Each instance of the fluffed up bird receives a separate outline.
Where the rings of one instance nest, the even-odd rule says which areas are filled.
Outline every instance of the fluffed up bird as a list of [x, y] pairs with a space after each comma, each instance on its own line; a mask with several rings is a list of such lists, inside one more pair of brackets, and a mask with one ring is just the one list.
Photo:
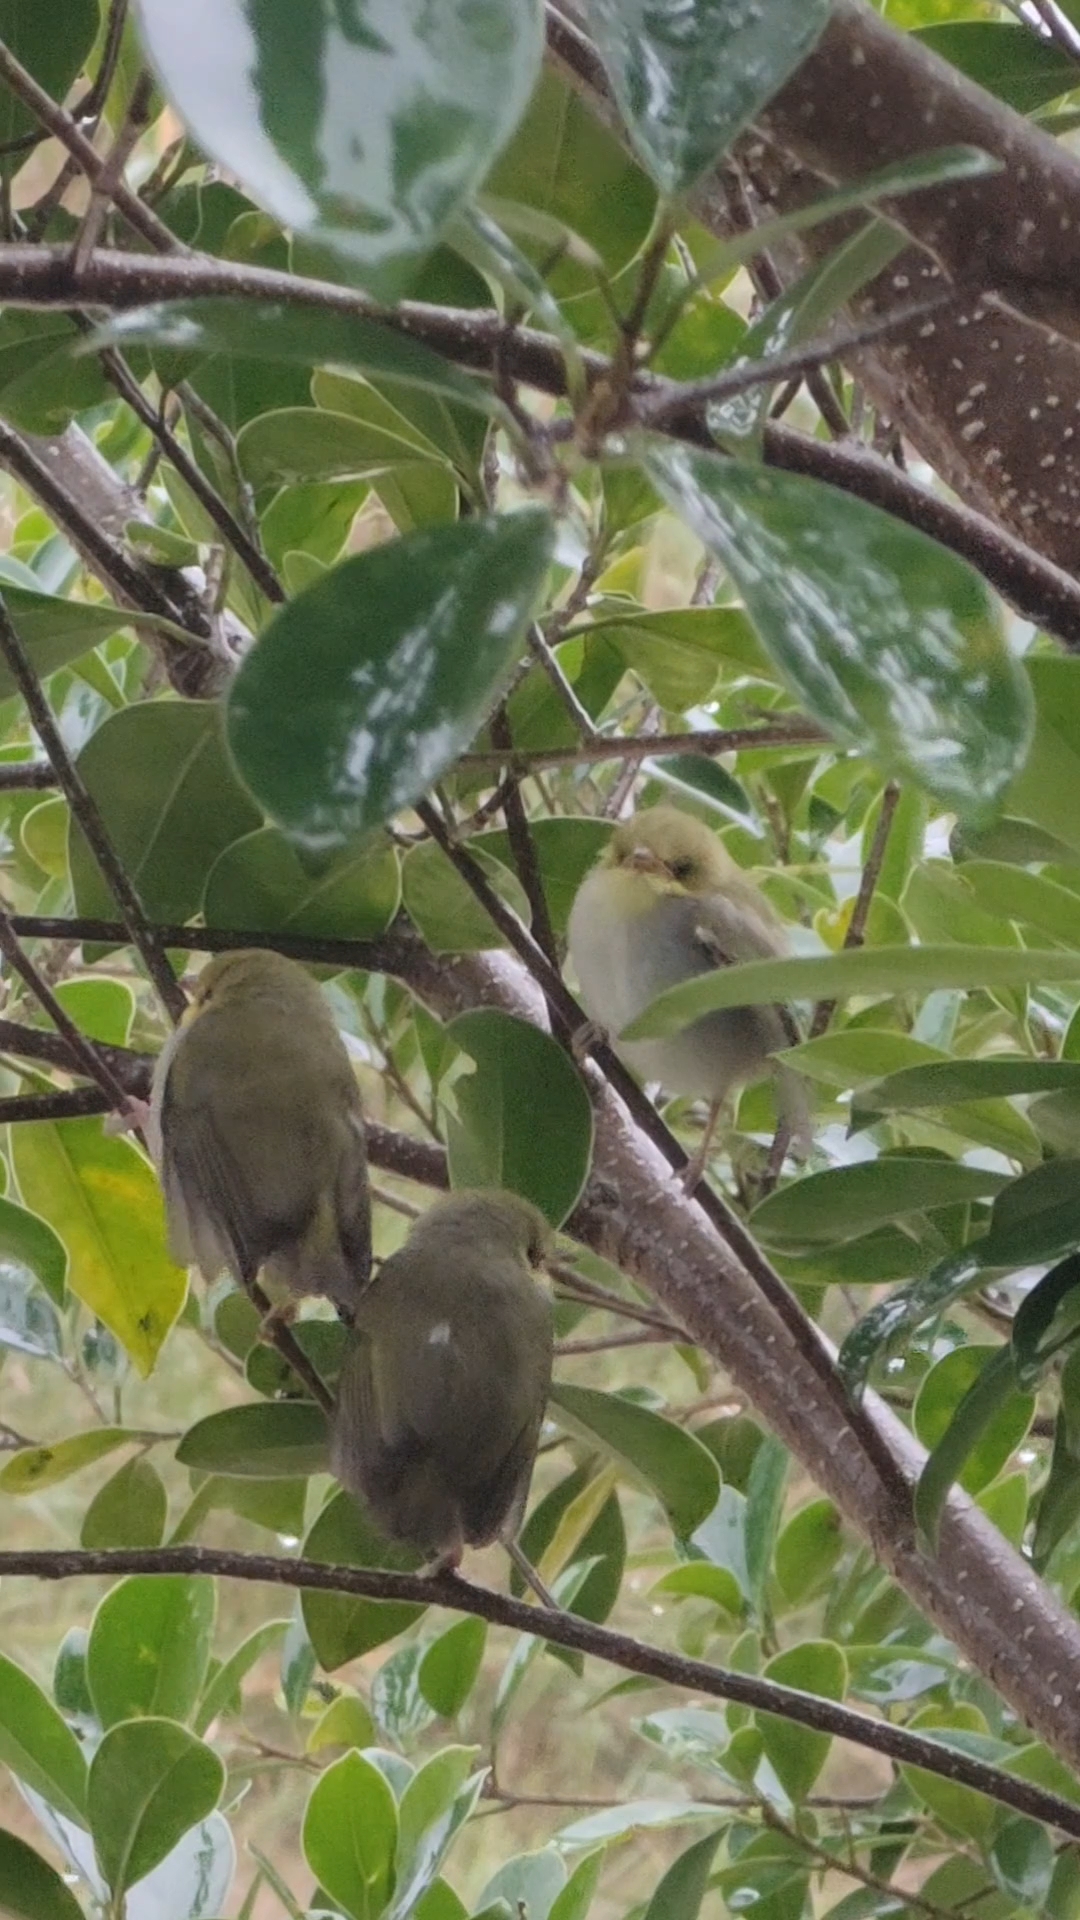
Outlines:
[[621, 1056], [646, 1079], [659, 1081], [668, 1093], [708, 1098], [711, 1109], [705, 1137], [685, 1176], [689, 1188], [701, 1177], [721, 1104], [731, 1089], [775, 1071], [780, 1119], [803, 1154], [810, 1141], [803, 1082], [787, 1068], [775, 1068], [767, 1056], [801, 1038], [789, 1013], [781, 1007], [734, 1008], [710, 1013], [670, 1037], [627, 1043], [617, 1037], [660, 993], [699, 974], [736, 963], [782, 955], [788, 950], [784, 929], [765, 899], [703, 822], [662, 804], [638, 813], [617, 826], [600, 860], [578, 889], [568, 922], [568, 950], [587, 1012], [611, 1037]]
[[295, 1296], [324, 1294], [350, 1315], [371, 1271], [370, 1197], [360, 1095], [346, 1049], [316, 983], [300, 965], [269, 950], [239, 950], [220, 954], [199, 974], [191, 1004], [159, 1058], [153, 1082], [150, 1132], [165, 1195], [171, 1252], [180, 1264], [196, 1264], [208, 1281], [226, 1268], [249, 1289], [261, 1270]]
[[529, 1271], [546, 1253], [551, 1231], [536, 1207], [509, 1191], [461, 1191], [442, 1197], [416, 1222], [405, 1245], [385, 1262], [357, 1305], [338, 1385], [337, 1409], [331, 1423], [331, 1468], [344, 1487], [365, 1503], [387, 1538], [410, 1544], [438, 1569], [456, 1569], [466, 1545], [484, 1546], [498, 1539], [544, 1604], [555, 1605], [517, 1544], [552, 1374], [553, 1316], [550, 1302]]

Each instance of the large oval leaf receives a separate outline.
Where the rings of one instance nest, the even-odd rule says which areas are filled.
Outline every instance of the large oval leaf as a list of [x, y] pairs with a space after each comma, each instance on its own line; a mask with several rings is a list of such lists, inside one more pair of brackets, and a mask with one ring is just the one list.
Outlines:
[[618, 1395], [556, 1381], [551, 1391], [551, 1401], [575, 1430], [598, 1442], [658, 1496], [678, 1537], [688, 1539], [715, 1508], [720, 1489], [719, 1473], [713, 1455], [691, 1433], [644, 1407]]
[[217, 860], [207, 881], [203, 913], [208, 926], [355, 940], [373, 939], [386, 930], [399, 906], [401, 889], [397, 853], [384, 841], [346, 849], [332, 859], [306, 868], [292, 843], [276, 828], [265, 827], [231, 844]]
[[[101, 811], [113, 845], [137, 887], [145, 910], [153, 917], [183, 923], [201, 907], [203, 886], [218, 854], [234, 840], [262, 825], [261, 815], [235, 777], [224, 750], [219, 709], [215, 703], [172, 700], [138, 704], [114, 714], [93, 735], [79, 756], [78, 767]], [[71, 822], [69, 856], [77, 911], [88, 916], [115, 917], [116, 905], [77, 822]]]
[[28, 1674], [0, 1653], [0, 1760], [25, 1784], [38, 1793], [67, 1818], [81, 1824], [85, 1822], [87, 1781], [86, 1762], [78, 1740], [57, 1709]]
[[240, 772], [267, 812], [293, 837], [315, 850], [329, 850], [379, 824], [418, 797], [469, 742], [513, 658], [545, 576], [552, 550], [552, 527], [546, 511], [530, 510], [426, 529], [345, 561], [281, 611], [245, 660], [229, 693], [226, 730]]
[[325, 1471], [328, 1463], [328, 1437], [324, 1410], [307, 1401], [252, 1402], [210, 1414], [191, 1427], [178, 1444], [176, 1458], [189, 1468], [236, 1477], [273, 1480]]
[[565, 1050], [539, 1029], [498, 1009], [481, 1009], [460, 1015], [447, 1029], [452, 1039], [476, 1064], [476, 1073], [456, 1080], [453, 1091], [459, 1118], [449, 1124], [447, 1139], [452, 1180], [455, 1186], [505, 1187], [532, 1200], [555, 1227], [560, 1226], [578, 1200], [588, 1174], [593, 1140], [593, 1112], [585, 1086]]
[[95, 1614], [87, 1650], [87, 1678], [96, 1713], [104, 1728], [126, 1719], [159, 1715], [180, 1720], [187, 1719], [199, 1698], [208, 1665], [215, 1614], [216, 1595], [213, 1581], [200, 1578], [146, 1575], [129, 1577], [107, 1592]]
[[238, 0], [197, 0], [181, 9], [171, 0], [142, 0], [140, 10], [145, 46], [174, 104], [202, 149], [243, 182], [256, 200], [287, 227], [348, 257], [354, 276], [384, 300], [400, 295], [449, 216], [477, 186], [518, 123], [537, 77], [542, 49], [541, 10], [536, 0], [462, 0], [431, 7], [426, 0], [370, 0], [363, 10], [301, 6], [282, 0], [252, 8]]
[[837, 739], [852, 744], [975, 822], [991, 813], [1025, 759], [1033, 729], [1033, 707], [1026, 675], [1007, 650], [992, 595], [975, 570], [920, 532], [869, 504], [815, 481], [683, 447], [667, 446], [648, 453], [647, 470], [661, 494], [725, 566], [739, 589], [763, 644], [801, 702]]
[[82, 1908], [55, 1868], [18, 1836], [5, 1830], [0, 1832], [0, 1910], [18, 1920], [83, 1920]]
[[121, 1722], [106, 1733], [91, 1764], [88, 1793], [88, 1809], [98, 1860], [116, 1900], [170, 1853], [182, 1835], [208, 1815], [217, 1804], [225, 1779], [224, 1765], [213, 1751], [176, 1722], [158, 1717]]
[[657, 5], [655, 0], [587, 0], [586, 15], [633, 143], [644, 165], [666, 195], [678, 195], [687, 189], [779, 89], [813, 46], [828, 20], [829, 0], [767, 0], [748, 6], [732, 0], [696, 0], [692, 6]]
[[326, 1769], [312, 1790], [303, 1820], [303, 1845], [305, 1857], [317, 1880], [352, 1920], [377, 1920], [386, 1907], [394, 1887], [394, 1867], [398, 1833], [398, 1815], [393, 1793], [382, 1772], [363, 1754], [352, 1750]]
[[70, 1257], [69, 1288], [117, 1337], [143, 1376], [149, 1375], [165, 1337], [181, 1311], [188, 1286], [185, 1273], [167, 1258], [161, 1193], [151, 1167], [130, 1141], [105, 1135], [97, 1118], [25, 1123], [13, 1130], [13, 1157], [22, 1196], [28, 1205], [45, 1216], [67, 1246]]
[[[329, 1672], [397, 1636], [424, 1612], [424, 1607], [412, 1603], [370, 1600], [366, 1597], [311, 1590], [302, 1594], [303, 1621], [321, 1665]], [[334, 1565], [413, 1571], [421, 1564], [420, 1556], [406, 1547], [388, 1544], [375, 1530], [363, 1509], [344, 1491], [333, 1498], [318, 1515], [304, 1543], [304, 1556]]]

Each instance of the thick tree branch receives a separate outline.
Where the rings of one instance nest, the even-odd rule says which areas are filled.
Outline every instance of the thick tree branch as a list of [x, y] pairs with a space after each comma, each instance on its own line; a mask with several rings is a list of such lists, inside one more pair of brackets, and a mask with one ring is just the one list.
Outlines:
[[[122, 308], [164, 300], [224, 296], [374, 317], [473, 371], [492, 373], [501, 359], [519, 382], [556, 397], [566, 396], [565, 364], [558, 342], [524, 327], [507, 334], [501, 317], [494, 313], [428, 307], [406, 302], [394, 310], [377, 308], [348, 288], [203, 256], [148, 259], [104, 249], [95, 251], [76, 287], [66, 252], [36, 247], [0, 247], [0, 302], [69, 308], [87, 302]], [[1014, 608], [1072, 648], [1080, 650], [1080, 586], [1064, 571], [979, 513], [941, 500], [869, 451], [848, 443], [826, 444], [774, 422], [765, 429], [766, 462], [820, 479], [867, 499], [934, 537], [976, 566]], [[131, 573], [111, 550], [101, 551], [76, 503], [72, 528], [72, 501], [57, 495], [55, 477], [28, 462], [26, 442], [0, 426], [0, 460], [37, 496], [116, 592], [129, 603], [178, 618], [157, 589], [158, 607], [132, 590]], [[667, 433], [704, 446], [714, 446], [702, 407], [677, 407], [678, 384], [640, 374], [631, 391], [644, 399], [670, 402]], [[608, 363], [599, 355], [581, 355], [591, 383], [607, 375]], [[116, 578], [119, 569], [130, 574], [125, 586]], [[1080, 354], [1076, 356], [1080, 398]]]
[[649, 1646], [630, 1637], [564, 1612], [553, 1613], [446, 1573], [429, 1576], [347, 1567], [193, 1546], [144, 1549], [0, 1551], [0, 1574], [49, 1580], [129, 1574], [223, 1577], [312, 1591], [352, 1594], [371, 1599], [445, 1606], [605, 1661], [625, 1671], [778, 1716], [969, 1787], [1080, 1840], [1080, 1808], [1057, 1795], [928, 1737], [799, 1690]]

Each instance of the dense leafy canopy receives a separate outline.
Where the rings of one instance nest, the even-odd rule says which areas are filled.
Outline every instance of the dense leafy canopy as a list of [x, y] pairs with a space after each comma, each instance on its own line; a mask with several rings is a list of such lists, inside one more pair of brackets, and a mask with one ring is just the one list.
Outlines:
[[[6, 1581], [0, 1601], [0, 1909], [28, 1920], [195, 1920], [272, 1903], [349, 1920], [564, 1920], [753, 1911], [756, 1918], [1080, 1914], [1080, 1851], [1017, 1803], [1018, 1781], [1076, 1803], [1080, 1783], [883, 1567], [805, 1468], [797, 1408], [781, 1441], [756, 1414], [721, 1334], [695, 1343], [672, 1306], [647, 1202], [620, 1185], [614, 1111], [553, 982], [576, 888], [629, 808], [670, 798], [708, 823], [790, 928], [792, 957], [724, 969], [664, 995], [635, 1030], [663, 1035], [716, 1008], [791, 1002], [804, 1036], [783, 1055], [810, 1091], [812, 1159], [775, 1168], [772, 1083], [741, 1091], [718, 1133], [708, 1176], [793, 1298], [837, 1345], [856, 1449], [860, 1396], [882, 1393], [928, 1455], [909, 1520], [931, 1554], [957, 1482], [1075, 1615], [1080, 1591], [1080, 663], [1005, 608], [967, 557], [869, 499], [761, 459], [776, 396], [809, 442], [840, 423], [870, 437], [866, 396], [815, 360], [711, 397], [692, 385], [814, 343], [902, 244], [885, 213], [938, 183], [958, 197], [993, 165], [965, 142], [898, 161], [772, 224], [770, 243], [845, 215], [785, 290], [742, 270], [765, 241], [708, 234], [685, 197], [781, 89], [827, 28], [826, 0], [700, 0], [681, 8], [590, 0], [582, 12], [624, 122], [621, 140], [543, 57], [540, 0], [375, 0], [350, 8], [112, 0], [0, 0], [0, 138], [5, 237], [85, 264], [102, 238], [129, 252], [119, 293], [1, 309], [0, 870], [30, 971], [5, 966], [0, 1167], [0, 1485], [5, 1549], [144, 1550], [152, 1559], [93, 1598], [70, 1585], [47, 1620], [32, 1589]], [[104, 1119], [120, 1093], [142, 1094], [170, 1024], [150, 974], [239, 939], [280, 946], [316, 969], [359, 1074], [376, 1172], [375, 1254], [387, 1256], [434, 1185], [509, 1185], [556, 1227], [558, 1365], [522, 1545], [571, 1616], [805, 1695], [802, 1717], [689, 1696], [419, 1598], [308, 1588], [300, 1597], [152, 1562], [155, 1549], [204, 1545], [396, 1576], [417, 1568], [330, 1479], [326, 1416], [231, 1280], [193, 1288], [166, 1254], [159, 1184], [141, 1144]], [[1075, 124], [1076, 49], [991, 4], [910, 0], [885, 12], [1009, 107]], [[42, 137], [26, 75], [107, 146], [117, 142], [105, 234]], [[868, 1760], [814, 1721], [813, 1702], [846, 1703], [938, 1740], [939, 1766]], [[306, 1363], [332, 1391], [345, 1333], [320, 1302], [294, 1328]], [[692, 1150], [703, 1114], [657, 1092], [654, 1112]], [[75, 1052], [38, 1001], [43, 983], [96, 1055]], [[182, 248], [195, 265], [168, 300], [151, 269]], [[949, 1776], [950, 1752], [995, 1769], [976, 1786]], [[135, 912], [100, 859], [103, 832], [136, 895]], [[60, 740], [27, 705], [43, 685]], [[88, 518], [72, 476], [102, 489]], [[721, 1265], [699, 1278], [707, 1317]], [[506, 1585], [497, 1552], [476, 1577]]]

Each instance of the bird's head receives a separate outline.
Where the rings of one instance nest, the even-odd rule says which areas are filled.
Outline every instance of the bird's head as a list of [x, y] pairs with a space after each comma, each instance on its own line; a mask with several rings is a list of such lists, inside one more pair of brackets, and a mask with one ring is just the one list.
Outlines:
[[439, 1197], [415, 1225], [410, 1236], [410, 1246], [415, 1247], [418, 1238], [430, 1238], [437, 1245], [457, 1240], [468, 1245], [486, 1247], [496, 1246], [533, 1266], [538, 1265], [551, 1250], [552, 1230], [547, 1220], [531, 1202], [509, 1190], [457, 1190]]
[[684, 893], [701, 896], [724, 890], [738, 870], [715, 834], [702, 822], [670, 806], [661, 805], [638, 812], [616, 828], [602, 858], [603, 867], [640, 878], [653, 892]]
[[295, 991], [297, 977], [307, 978], [297, 964], [284, 956], [266, 949], [238, 949], [217, 954], [199, 973], [193, 985], [190, 1003], [183, 1017], [183, 1024], [189, 1025], [210, 1007], [219, 1007], [255, 996]]

